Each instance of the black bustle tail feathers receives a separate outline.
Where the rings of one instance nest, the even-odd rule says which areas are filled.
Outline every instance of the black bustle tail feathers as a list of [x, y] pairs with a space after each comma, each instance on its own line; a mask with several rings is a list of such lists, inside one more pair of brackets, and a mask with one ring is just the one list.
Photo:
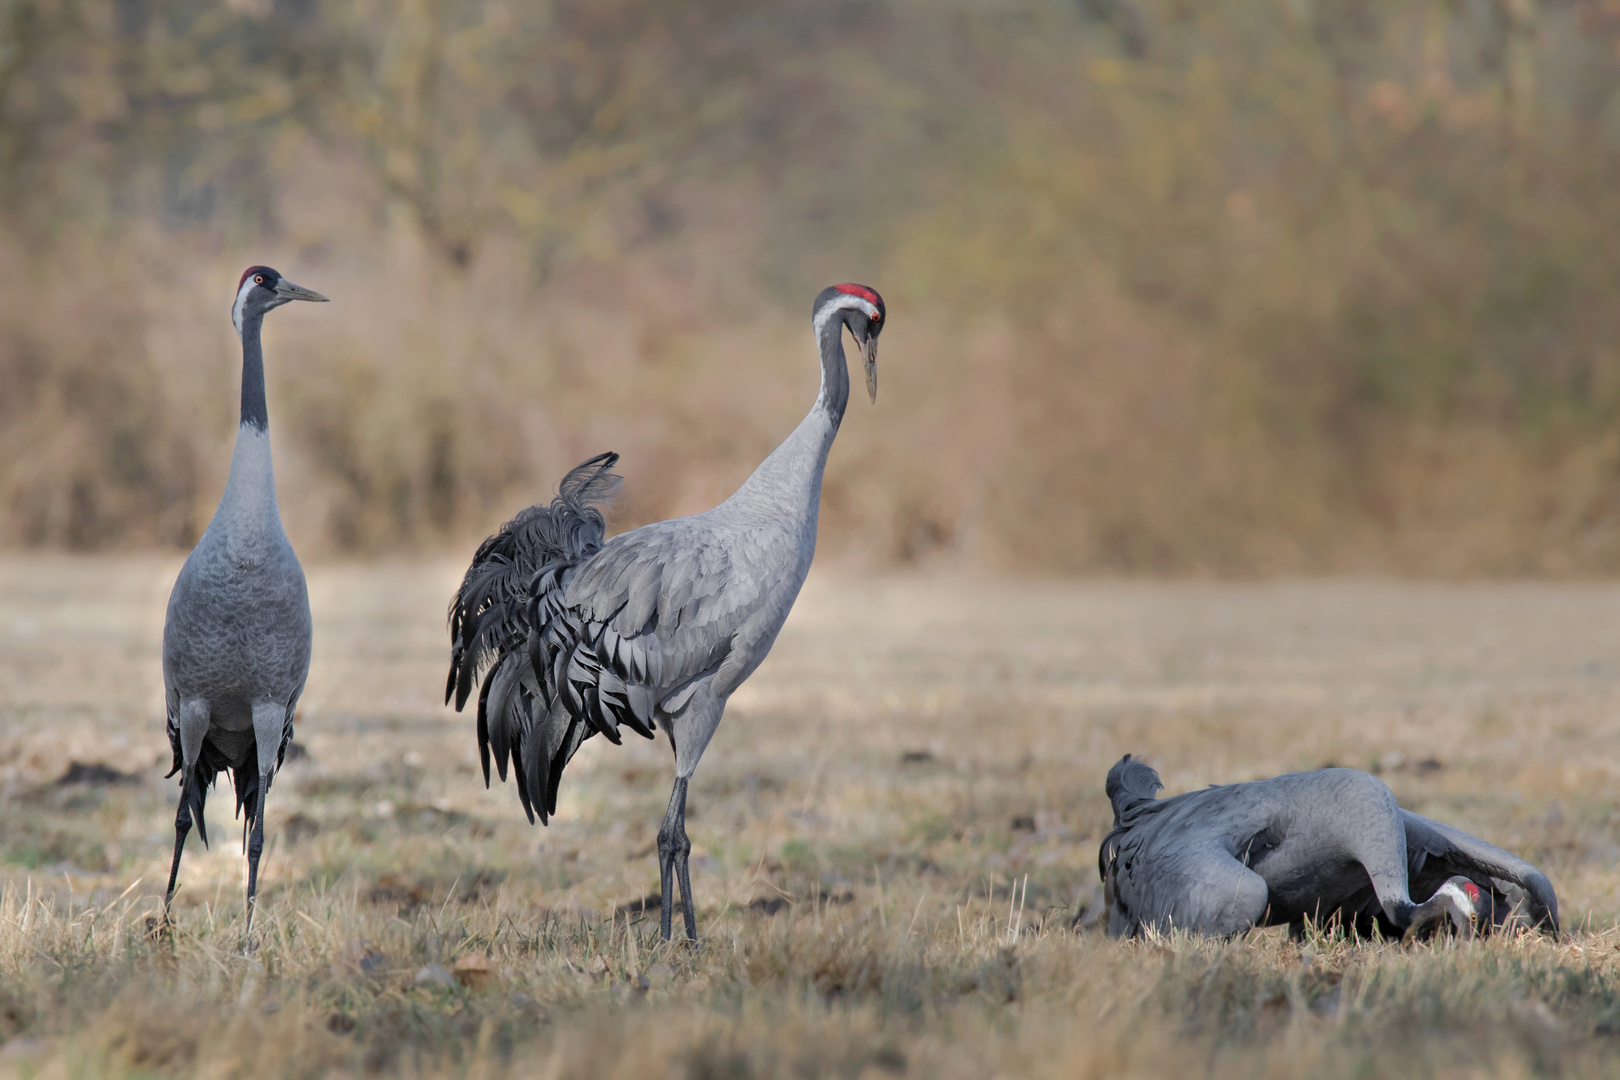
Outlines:
[[1145, 809], [1155, 805], [1157, 792], [1163, 788], [1159, 775], [1152, 767], [1127, 754], [1108, 771], [1105, 783], [1105, 793], [1111, 802], [1114, 814], [1114, 827], [1104, 839], [1099, 851], [1099, 877], [1106, 881], [1108, 868], [1117, 839], [1128, 830]]
[[482, 674], [478, 697], [478, 739], [486, 786], [490, 779], [491, 750], [500, 779], [506, 780], [508, 759], [514, 762], [519, 799], [532, 823], [538, 810], [543, 824], [555, 806], [555, 784], [546, 784], [547, 774], [527, 764], [552, 747], [540, 747], [552, 725], [529, 659], [535, 627], [530, 623], [532, 592], [544, 574], [555, 586], [566, 571], [596, 551], [605, 540], [605, 520], [600, 506], [617, 496], [622, 479], [612, 471], [619, 455], [608, 451], [583, 462], [564, 477], [552, 502], [522, 511], [481, 544], [449, 609], [452, 654], [445, 699], [461, 711]]

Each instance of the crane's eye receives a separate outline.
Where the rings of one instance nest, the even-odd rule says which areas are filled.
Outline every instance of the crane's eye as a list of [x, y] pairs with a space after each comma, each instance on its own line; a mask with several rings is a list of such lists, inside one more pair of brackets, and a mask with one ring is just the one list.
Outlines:
[[881, 321], [882, 317], [882, 312], [876, 312], [870, 317], [872, 322], [876, 322]]
[[258, 284], [261, 285], [265, 284], [265, 278], [261, 275], [255, 275], [254, 281]]

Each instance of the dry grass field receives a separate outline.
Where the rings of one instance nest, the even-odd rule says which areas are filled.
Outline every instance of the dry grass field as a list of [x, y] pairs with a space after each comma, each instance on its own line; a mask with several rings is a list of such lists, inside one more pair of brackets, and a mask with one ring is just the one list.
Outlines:
[[[537, 1076], [542, 1077], [1612, 1076], [1620, 1065], [1620, 889], [1616, 819], [1620, 793], [1620, 587], [1577, 585], [1011, 583], [957, 578], [867, 578], [817, 570], [769, 661], [738, 695], [693, 787], [691, 828], [702, 947], [662, 946], [642, 904], [658, 884], [653, 839], [672, 773], [662, 744], [588, 745], [565, 780], [559, 821], [544, 830], [525, 824], [511, 789], [483, 790], [470, 721], [442, 709], [443, 606], [458, 569], [448, 561], [312, 568], [317, 647], [297, 736], [307, 755], [289, 764], [272, 793], [258, 949], [242, 955], [240, 833], [223, 788], [209, 806], [213, 851], [191, 840], [172, 943], [150, 938], [173, 833], [157, 647], [175, 559], [0, 559], [0, 1074], [45, 1077]], [[1147, 755], [1173, 790], [1337, 762], [1380, 769], [1405, 804], [1474, 831], [1539, 863], [1558, 886], [1571, 934], [1404, 947], [1262, 933], [1224, 944], [1178, 938], [1121, 944], [1069, 924], [1096, 891], [1095, 847], [1108, 822], [1101, 777], [1124, 750]]]

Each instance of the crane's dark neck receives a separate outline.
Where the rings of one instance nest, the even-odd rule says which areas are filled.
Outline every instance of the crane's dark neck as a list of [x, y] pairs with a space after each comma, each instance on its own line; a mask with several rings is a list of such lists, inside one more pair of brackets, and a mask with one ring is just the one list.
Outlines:
[[263, 361], [260, 335], [263, 313], [244, 317], [241, 329], [243, 353], [240, 420], [229, 476], [209, 532], [223, 534], [229, 555], [238, 562], [254, 563], [266, 556], [264, 545], [283, 535], [277, 508], [269, 439]]
[[822, 381], [816, 407], [826, 413], [830, 424], [829, 443], [831, 434], [836, 434], [848, 404], [850, 386], [847, 361], [843, 343], [844, 321], [836, 311], [819, 329], [818, 342], [822, 367]]
[[261, 336], [263, 313], [244, 316], [241, 334], [243, 354], [241, 389], [240, 426], [250, 426], [261, 432], [267, 431], [268, 420]]

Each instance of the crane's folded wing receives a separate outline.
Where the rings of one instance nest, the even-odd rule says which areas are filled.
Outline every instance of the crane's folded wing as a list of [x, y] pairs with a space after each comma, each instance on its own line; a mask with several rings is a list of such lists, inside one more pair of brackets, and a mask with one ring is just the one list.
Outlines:
[[1117, 841], [1120, 847], [1114, 862], [1116, 906], [1125, 917], [1117, 932], [1132, 935], [1150, 927], [1164, 933], [1176, 929], [1219, 936], [1241, 933], [1265, 917], [1270, 891], [1263, 878], [1231, 855], [1217, 835], [1142, 837], [1147, 843], [1134, 843], [1128, 833]]
[[773, 586], [781, 584], [791, 572], [767, 528], [714, 529], [694, 518], [652, 524], [614, 538], [575, 572], [564, 587], [560, 606], [575, 617], [551, 620], [572, 638], [563, 669], [561, 657], [551, 657], [557, 685], [578, 688], [586, 711], [616, 729], [617, 722], [631, 722], [634, 729], [651, 728], [655, 710], [676, 711], [696, 681], [719, 670], [728, 661], [745, 663], [749, 672], [769, 647], [773, 636], [760, 633], [772, 609]]

